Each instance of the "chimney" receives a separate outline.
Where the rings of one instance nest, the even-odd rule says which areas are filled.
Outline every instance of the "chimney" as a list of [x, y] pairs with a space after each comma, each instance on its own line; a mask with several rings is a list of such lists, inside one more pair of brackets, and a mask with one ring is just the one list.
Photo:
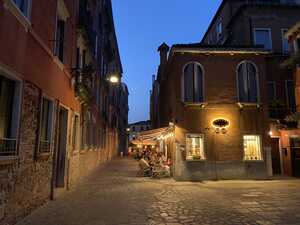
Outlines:
[[159, 46], [158, 50], [160, 53], [160, 66], [164, 66], [167, 62], [169, 49], [170, 49], [168, 45], [165, 42], [163, 43]]

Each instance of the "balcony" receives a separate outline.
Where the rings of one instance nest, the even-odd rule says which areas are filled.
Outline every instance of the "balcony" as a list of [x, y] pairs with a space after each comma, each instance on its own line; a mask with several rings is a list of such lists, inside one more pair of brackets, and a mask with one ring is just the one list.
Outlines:
[[80, 0], [79, 6], [79, 10], [78, 27], [79, 29], [86, 38], [88, 40], [89, 44], [92, 49], [95, 49], [96, 45], [96, 33], [93, 29], [93, 17], [90, 10], [88, 9], [92, 8], [89, 6], [90, 2], [89, 0]]
[[81, 103], [85, 105], [89, 105], [91, 103], [93, 96], [93, 91], [92, 87], [93, 81], [93, 75], [95, 72], [95, 68], [94, 70], [93, 66], [90, 65], [85, 67], [81, 69], [76, 69], [73, 76], [75, 76], [75, 87], [76, 97], [78, 97]]
[[3, 156], [16, 156], [17, 154], [17, 140], [15, 139], [4, 138], [0, 138], [0, 157]]
[[269, 115], [270, 119], [280, 120], [284, 120], [286, 117], [287, 116], [295, 112], [297, 110], [294, 108], [276, 107], [274, 107], [270, 106], [269, 109]]

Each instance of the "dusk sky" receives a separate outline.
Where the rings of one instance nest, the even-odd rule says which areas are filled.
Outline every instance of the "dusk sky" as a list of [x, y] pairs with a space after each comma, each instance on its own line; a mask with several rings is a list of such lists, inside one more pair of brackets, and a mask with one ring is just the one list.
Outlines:
[[177, 43], [188, 43], [199, 42], [204, 34], [212, 18], [221, 2], [221, 0], [112, 0], [115, 24], [123, 68], [123, 80], [127, 83], [129, 90], [129, 122], [134, 122], [149, 119], [149, 102], [152, 79], [152, 74], [156, 74], [157, 68], [159, 64], [159, 56], [157, 49], [162, 42], [166, 42], [170, 46]]

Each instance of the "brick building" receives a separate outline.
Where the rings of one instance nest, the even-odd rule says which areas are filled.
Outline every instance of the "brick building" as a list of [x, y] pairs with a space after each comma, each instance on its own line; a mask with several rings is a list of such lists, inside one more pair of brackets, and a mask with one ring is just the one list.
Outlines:
[[285, 117], [295, 112], [296, 108], [294, 88], [293, 71], [289, 68], [282, 68], [280, 65], [288, 56], [290, 48], [284, 33], [300, 19], [300, 1], [296, 0], [291, 1], [283, 0], [254, 0], [250, 1], [246, 0], [223, 0], [220, 6], [209, 26], [202, 40], [202, 43], [225, 46], [230, 45], [261, 45], [272, 53], [267, 58], [266, 71], [267, 69], [269, 116], [272, 151], [273, 173], [278, 174], [284, 173], [283, 168], [283, 155], [281, 150], [280, 129], [290, 125], [285, 123]]
[[300, 177], [300, 143], [299, 116], [300, 110], [299, 106], [300, 98], [300, 71], [299, 67], [300, 59], [299, 54], [300, 38], [300, 34], [299, 30], [300, 26], [300, 23], [298, 22], [286, 32], [285, 36], [289, 40], [290, 48], [290, 57], [282, 63], [282, 66], [292, 69], [294, 73], [295, 88], [296, 98], [297, 112], [287, 117], [286, 120], [289, 123], [294, 123], [295, 127], [291, 129], [284, 127], [280, 128], [281, 139], [282, 161], [282, 167], [284, 174], [291, 176]]
[[[22, 1], [12, 0], [0, 0], [0, 7], [0, 223], [12, 224], [35, 208], [42, 204], [50, 198], [55, 198], [60, 192], [73, 187], [78, 181], [99, 165], [109, 160], [118, 153], [119, 137], [123, 135], [119, 133], [117, 122], [121, 117], [125, 124], [127, 115], [118, 111], [119, 92], [124, 88], [115, 81], [120, 81], [122, 74], [122, 69], [114, 27], [111, 4], [110, 0], [93, 1], [81, 0], [62, 0], [48, 1], [26, 0]], [[126, 94], [121, 101], [127, 103]]]
[[159, 112], [152, 109], [153, 115], [158, 114], [159, 120], [156, 127], [164, 127], [173, 126], [173, 133], [167, 134], [160, 138], [168, 152], [168, 158], [171, 158], [173, 166], [172, 173], [175, 179], [182, 180], [225, 179], [248, 178], [267, 178], [267, 152], [270, 145], [268, 134], [268, 120], [266, 59], [269, 53], [263, 49], [243, 47], [223, 47], [198, 44], [178, 45], [173, 45], [169, 53], [167, 44], [163, 44], [159, 49], [161, 58], [161, 62], [156, 81], [159, 91], [157, 98]]

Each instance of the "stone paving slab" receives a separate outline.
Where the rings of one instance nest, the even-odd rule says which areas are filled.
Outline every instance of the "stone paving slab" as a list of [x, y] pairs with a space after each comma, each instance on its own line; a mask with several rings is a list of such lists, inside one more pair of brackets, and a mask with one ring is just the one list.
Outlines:
[[115, 160], [106, 167], [98, 170], [75, 189], [65, 194], [55, 201], [50, 202], [34, 212], [17, 225], [193, 225], [226, 224], [230, 225], [239, 224], [255, 224], [260, 225], [277, 224], [281, 225], [300, 224], [300, 180], [294, 179], [289, 179], [269, 181], [229, 181], [207, 182], [176, 182], [171, 179], [158, 180], [154, 179], [137, 177], [138, 166], [134, 160], [124, 158]]

